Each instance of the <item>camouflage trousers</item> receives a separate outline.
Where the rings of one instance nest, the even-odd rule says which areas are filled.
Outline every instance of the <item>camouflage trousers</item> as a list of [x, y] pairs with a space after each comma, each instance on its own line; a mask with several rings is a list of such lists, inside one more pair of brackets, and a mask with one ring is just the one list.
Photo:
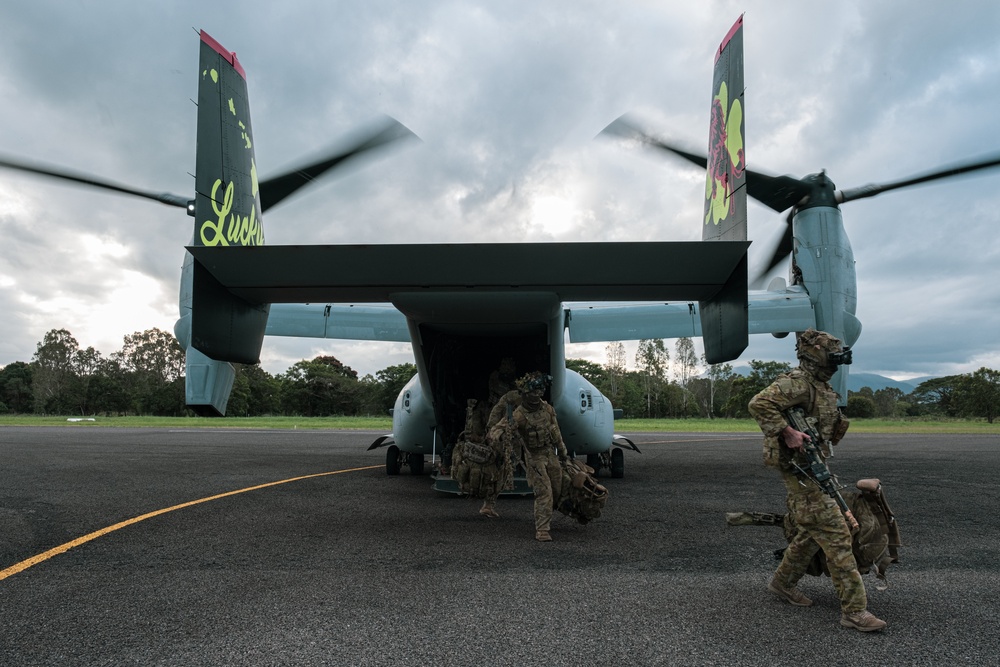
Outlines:
[[815, 484], [809, 483], [803, 488], [799, 483], [799, 477], [783, 470], [782, 475], [788, 492], [786, 502], [788, 510], [796, 524], [796, 530], [775, 573], [775, 578], [780, 585], [788, 589], [793, 588], [804, 575], [813, 557], [820, 548], [824, 551], [831, 578], [841, 603], [843, 613], [853, 613], [867, 609], [866, 590], [852, 551], [852, 537], [844, 518], [834, 500], [821, 491]]
[[525, 447], [525, 464], [527, 481], [533, 490], [534, 498], [534, 514], [536, 531], [549, 531], [554, 507], [558, 499], [553, 496], [561, 490], [562, 476], [562, 468], [555, 453], [545, 450], [538, 452], [530, 452]]

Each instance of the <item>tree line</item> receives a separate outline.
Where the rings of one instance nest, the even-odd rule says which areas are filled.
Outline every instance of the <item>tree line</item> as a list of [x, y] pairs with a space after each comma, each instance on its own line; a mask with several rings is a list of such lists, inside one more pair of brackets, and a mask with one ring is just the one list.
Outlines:
[[[184, 351], [172, 334], [156, 328], [124, 336], [122, 349], [106, 357], [92, 347], [82, 349], [67, 329], [53, 329], [45, 334], [30, 362], [13, 362], [0, 369], [0, 413], [139, 415], [178, 416], [191, 414], [184, 405]], [[605, 365], [582, 359], [569, 359], [566, 366], [584, 376], [630, 418], [746, 418], [748, 400], [792, 366], [786, 362], [752, 360], [748, 374], [737, 374], [730, 364], [710, 365], [697, 356], [691, 338], [676, 339], [672, 353], [663, 339], [640, 340], [631, 370], [623, 342], [608, 344]], [[273, 376], [256, 365], [238, 365], [226, 414], [234, 416], [288, 415], [292, 416], [387, 415], [401, 389], [417, 372], [414, 363], [394, 365], [363, 377], [331, 355], [297, 362], [284, 373]], [[992, 424], [1000, 412], [1000, 371], [984, 368], [972, 373], [936, 378], [923, 382], [909, 395], [896, 388], [848, 392], [847, 412], [850, 417], [895, 419], [913, 417], [983, 418]]]
[[[13, 362], [0, 369], [0, 413], [76, 415], [136, 415], [183, 416], [192, 414], [185, 406], [185, 352], [171, 333], [154, 328], [125, 336], [122, 349], [106, 357], [92, 347], [83, 349], [68, 330], [54, 329], [45, 334], [30, 362]], [[233, 364], [236, 372], [226, 414], [233, 416], [293, 415], [298, 416], [362, 415], [387, 415], [403, 385], [416, 374], [415, 364], [395, 365], [359, 379], [357, 372], [330, 355], [294, 363], [284, 374], [272, 375], [256, 365]]]
[[[604, 365], [584, 360], [568, 360], [567, 365], [590, 381], [630, 418], [750, 418], [747, 407], [751, 398], [769, 385], [780, 375], [792, 370], [792, 365], [784, 362], [751, 360], [747, 374], [736, 373], [730, 363], [710, 365], [696, 355], [691, 338], [676, 339], [673, 357], [662, 339], [640, 340], [632, 371], [627, 368], [625, 345], [617, 341], [606, 346], [606, 361]], [[921, 383], [909, 394], [893, 386], [876, 390], [868, 387], [848, 392], [846, 412], [851, 417], [892, 419], [933, 417], [986, 419], [991, 424], [1000, 414], [1000, 372], [984, 367], [972, 373], [935, 378]]]

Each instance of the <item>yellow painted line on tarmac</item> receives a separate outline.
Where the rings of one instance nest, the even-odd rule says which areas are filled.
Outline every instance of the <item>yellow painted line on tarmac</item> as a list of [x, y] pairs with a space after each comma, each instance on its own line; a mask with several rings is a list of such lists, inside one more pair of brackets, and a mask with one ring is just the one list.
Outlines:
[[167, 513], [200, 504], [248, 492], [284, 484], [321, 477], [368, 470], [384, 467], [380, 465], [375, 465], [313, 474], [262, 484], [191, 501], [155, 511], [132, 518], [83, 536], [13, 565], [0, 571], [0, 581], [81, 545], [118, 530]]

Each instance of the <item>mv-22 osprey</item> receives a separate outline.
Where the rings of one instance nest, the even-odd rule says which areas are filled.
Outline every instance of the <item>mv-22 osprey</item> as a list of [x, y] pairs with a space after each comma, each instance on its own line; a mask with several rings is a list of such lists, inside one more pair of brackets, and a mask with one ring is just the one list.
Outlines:
[[[707, 170], [702, 242], [658, 242], [264, 246], [262, 213], [311, 182], [361, 154], [414, 135], [393, 120], [332, 156], [276, 177], [260, 180], [255, 162], [245, 71], [235, 55], [201, 31], [195, 199], [142, 190], [52, 167], [6, 159], [5, 166], [152, 199], [185, 209], [196, 220], [181, 272], [180, 317], [173, 330], [186, 352], [186, 402], [198, 413], [224, 415], [234, 378], [232, 363], [257, 364], [265, 335], [411, 342], [418, 372], [394, 402], [392, 434], [375, 441], [387, 447], [387, 471], [397, 473], [402, 463], [421, 473], [426, 456], [453, 442], [464, 427], [467, 399], [487, 399], [489, 374], [509, 358], [521, 372], [539, 370], [553, 377], [547, 398], [555, 409], [568, 450], [617, 477], [623, 476], [623, 449], [635, 446], [613, 432], [613, 405], [592, 383], [565, 366], [565, 341], [590, 342], [702, 336], [708, 364], [736, 359], [748, 345], [748, 333], [782, 336], [814, 326], [853, 345], [860, 333], [854, 260], [838, 204], [921, 182], [996, 165], [1000, 159], [977, 162], [894, 183], [837, 192], [824, 173], [803, 178], [767, 176], [747, 169], [744, 135], [743, 17], [732, 26], [715, 54], [708, 157], [692, 154], [650, 136], [629, 119], [620, 118], [603, 131], [680, 155]], [[792, 255], [791, 284], [773, 283], [767, 291], [748, 291], [746, 200], [748, 194], [778, 211], [791, 210], [787, 232], [771, 263]], [[846, 366], [832, 380], [841, 396], [846, 397]]]

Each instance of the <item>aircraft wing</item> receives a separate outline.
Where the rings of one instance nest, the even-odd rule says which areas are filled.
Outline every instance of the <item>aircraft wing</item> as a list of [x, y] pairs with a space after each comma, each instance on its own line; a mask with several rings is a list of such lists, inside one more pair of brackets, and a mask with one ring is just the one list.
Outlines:
[[[683, 303], [638, 303], [618, 305], [582, 303], [569, 305], [569, 342], [577, 343], [702, 336], [698, 302]], [[794, 286], [775, 291], [748, 291], [749, 334], [771, 333], [777, 334], [804, 330], [815, 325], [815, 314], [809, 296], [801, 286]]]
[[[314, 246], [192, 246], [194, 285], [191, 326], [191, 344], [213, 360], [256, 364], [264, 334], [305, 335], [307, 330], [372, 340], [403, 340], [401, 322], [384, 313], [342, 310], [344, 327], [315, 311], [290, 309], [273, 319], [267, 314], [267, 328], [248, 332], [234, 324], [243, 313], [267, 312], [268, 304], [391, 303], [405, 316], [447, 317], [457, 304], [482, 296], [502, 294], [531, 300], [533, 294], [551, 294], [560, 302], [592, 300], [625, 302], [707, 300], [746, 284], [746, 241], [640, 242], [332, 245]], [[738, 302], [726, 321], [745, 318], [746, 310]], [[740, 287], [741, 303], [746, 288]]]
[[265, 335], [277, 336], [381, 341], [410, 342], [410, 336], [404, 315], [392, 306], [381, 304], [273, 304], [270, 309]]
[[220, 288], [250, 304], [304, 303], [391, 302], [395, 293], [528, 291], [555, 292], [564, 301], [595, 300], [616, 301], [706, 299], [716, 295], [730, 280], [746, 253], [747, 241], [712, 242], [512, 243], [502, 244], [423, 244], [188, 247], [197, 262]]

